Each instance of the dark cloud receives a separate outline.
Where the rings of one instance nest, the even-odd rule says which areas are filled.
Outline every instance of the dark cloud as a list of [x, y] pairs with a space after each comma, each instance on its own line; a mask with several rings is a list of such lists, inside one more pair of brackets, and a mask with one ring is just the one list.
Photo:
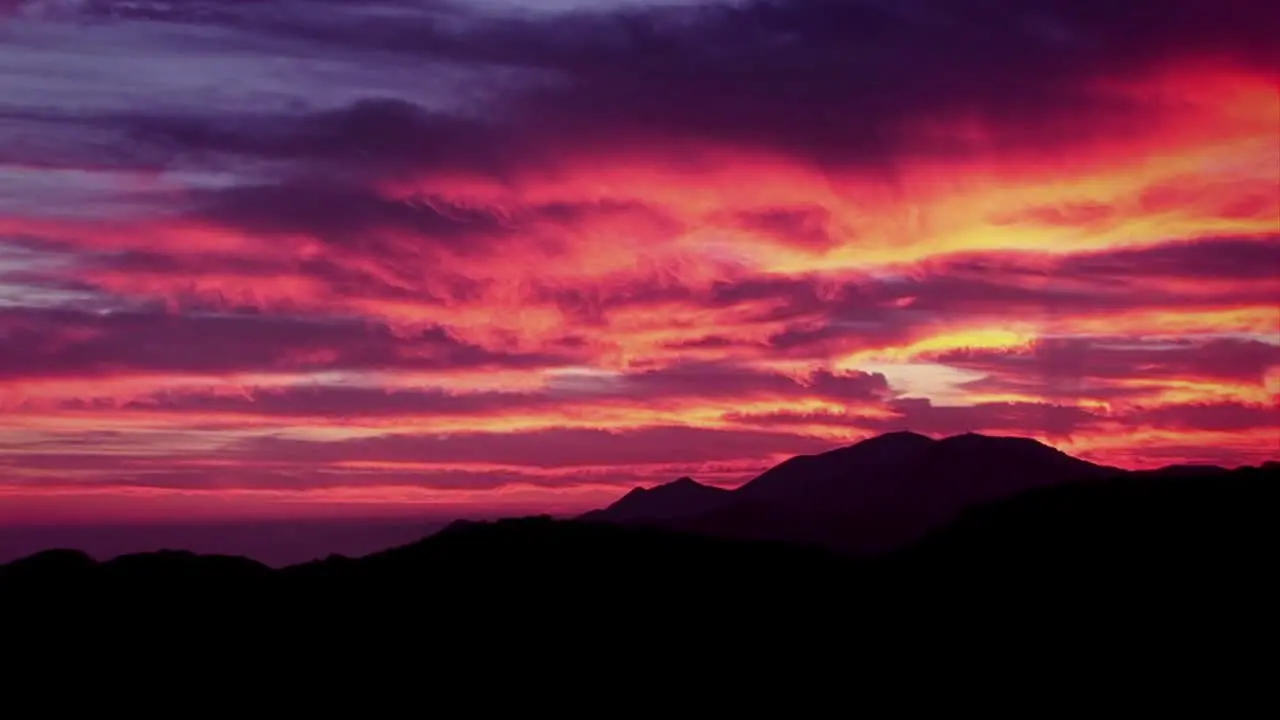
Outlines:
[[1132, 412], [1125, 417], [1126, 422], [1168, 430], [1198, 430], [1222, 432], [1238, 432], [1269, 428], [1275, 428], [1280, 440], [1280, 411], [1274, 402], [1270, 405], [1250, 405], [1228, 402], [1169, 405]]
[[697, 399], [787, 399], [816, 398], [853, 405], [876, 402], [892, 394], [884, 375], [870, 373], [818, 371], [807, 377], [793, 377], [764, 370], [720, 364], [678, 366], [626, 375], [557, 379], [544, 389], [520, 391], [453, 392], [442, 389], [391, 389], [321, 385], [247, 389], [239, 393], [164, 392], [121, 403], [113, 399], [81, 399], [62, 404], [68, 410], [153, 411], [201, 415], [223, 413], [277, 417], [371, 418], [402, 416], [494, 416], [524, 411], [626, 403], [660, 404], [664, 402]]
[[962, 349], [932, 354], [927, 358], [934, 362], [992, 374], [1002, 378], [1026, 382], [1036, 380], [1086, 384], [1091, 379], [1119, 381], [1136, 379], [1153, 380], [1175, 380], [1230, 381], [1261, 384], [1266, 371], [1280, 365], [1280, 345], [1253, 340], [1225, 338], [1188, 340], [1146, 341], [1128, 338], [1043, 338], [1024, 349]]
[[183, 372], [219, 374], [245, 372], [393, 369], [441, 369], [493, 367], [535, 367], [564, 362], [565, 358], [497, 352], [462, 342], [440, 327], [397, 333], [387, 326], [370, 321], [240, 314], [236, 315], [185, 315], [138, 311], [105, 312], [0, 308], [0, 339], [7, 351], [0, 358], [0, 377], [42, 377]]
[[466, 173], [506, 179], [518, 162], [539, 163], [536, 144], [519, 139], [519, 129], [502, 121], [479, 117], [461, 117], [429, 110], [401, 98], [363, 99], [340, 109], [272, 115], [231, 116], [153, 115], [107, 118], [104, 122], [124, 128], [134, 145], [159, 150], [180, 161], [212, 166], [236, 158], [290, 162], [302, 166], [332, 168], [354, 178], [397, 177], [428, 168], [440, 173]]
[[1127, 401], [1160, 394], [1159, 386], [1126, 384], [1096, 378], [1063, 376], [1059, 377], [1032, 376], [1028, 377], [1012, 374], [994, 374], [957, 384], [958, 389], [980, 395], [1017, 396], [1043, 399], [1050, 402], [1076, 402], [1086, 400], [1114, 402]]
[[633, 232], [649, 228], [668, 234], [679, 231], [680, 225], [664, 213], [641, 204], [607, 201], [558, 202], [514, 207], [462, 203], [431, 194], [390, 199], [369, 188], [323, 178], [309, 178], [264, 185], [243, 185], [194, 195], [192, 215], [199, 220], [257, 235], [303, 235], [323, 240], [338, 249], [351, 250], [373, 260], [394, 258], [392, 267], [403, 257], [431, 258], [431, 249], [443, 249], [456, 256], [491, 255], [507, 241], [517, 240], [522, 251], [537, 251], [545, 257], [563, 252], [567, 236], [613, 220], [625, 220]]
[[1227, 281], [1269, 281], [1272, 293], [1280, 281], [1280, 235], [1256, 238], [1210, 238], [1166, 243], [1139, 249], [1119, 249], [1106, 252], [1071, 255], [1063, 259], [1054, 270], [1056, 277], [1103, 279], [1179, 278]]
[[970, 432], [1001, 432], [1056, 437], [1065, 437], [1077, 432], [1095, 428], [1102, 418], [1085, 409], [1071, 405], [1046, 402], [1006, 402], [948, 406], [935, 404], [927, 398], [899, 398], [889, 402], [883, 407], [884, 413], [864, 414], [856, 411], [843, 413], [782, 411], [769, 413], [736, 413], [728, 415], [726, 419], [745, 424], [765, 427], [810, 426], [850, 427], [865, 433], [877, 433], [907, 430], [933, 435], [946, 436]]
[[745, 347], [763, 347], [756, 344], [719, 335], [709, 335], [698, 339], [666, 343], [664, 347], [673, 350], [690, 350], [694, 351], [703, 350], [724, 350]]
[[[371, 487], [485, 491], [516, 485], [540, 487], [562, 487], [572, 482], [560, 476], [499, 470], [471, 471], [460, 469], [441, 470], [416, 467], [398, 469], [364, 470], [347, 467], [337, 471], [300, 463], [292, 467], [257, 466], [247, 462], [233, 473], [211, 472], [208, 467], [183, 466], [185, 458], [167, 458], [166, 468], [156, 468], [154, 462], [141, 462], [105, 455], [94, 454], [81, 456], [69, 455], [36, 457], [17, 464], [19, 468], [45, 467], [52, 470], [83, 468], [96, 470], [93, 486], [115, 488], [296, 491], [300, 488], [319, 490], [339, 488], [356, 489]], [[62, 480], [40, 481], [39, 487], [51, 489], [85, 489], [87, 483]]]
[[967, 406], [947, 406], [937, 405], [925, 398], [898, 399], [889, 405], [896, 417], [872, 420], [869, 424], [873, 429], [885, 431], [900, 428], [907, 428], [928, 434], [951, 435], [960, 433], [997, 430], [1013, 433], [1031, 433], [1054, 437], [1064, 437], [1089, 428], [1098, 422], [1097, 416], [1085, 409], [1070, 405], [1023, 402], [983, 403]]
[[[397, 93], [354, 102], [346, 109], [257, 117], [138, 117], [132, 127], [136, 142], [167, 147], [175, 159], [213, 154], [337, 163], [349, 172], [460, 171], [503, 177], [516, 168], [552, 166], [566, 156], [588, 158], [609, 153], [680, 152], [707, 143], [784, 152], [822, 166], [866, 166], [890, 172], [900, 158], [1065, 148], [1073, 141], [1150, 132], [1156, 98], [1119, 96], [1096, 81], [1132, 77], [1190, 58], [1209, 58], [1271, 72], [1280, 61], [1268, 31], [1280, 24], [1280, 13], [1264, 2], [1173, 0], [1154, 10], [1103, 0], [923, 0], [907, 8], [888, 3], [841, 0], [761, 0], [746, 3], [601, 11], [562, 15], [497, 15], [443, 3], [375, 3], [416, 12], [382, 13], [328, 3], [320, 12], [298, 3], [199, 3], [197, 12], [182, 4], [109, 3], [110, 13], [206, 25], [295, 45], [306, 54], [396, 66], [426, 59], [456, 67], [499, 68], [486, 81], [501, 92], [485, 94], [479, 112], [434, 111]], [[979, 136], [948, 127], [956, 118], [991, 130]]]
[[836, 373], [822, 369], [806, 377], [793, 377], [772, 372], [720, 363], [687, 364], [624, 376], [599, 386], [589, 385], [589, 392], [612, 391], [624, 396], [654, 400], [666, 397], [745, 398], [775, 397], [782, 398], [812, 397], [837, 401], [864, 402], [877, 399], [890, 393], [888, 383], [883, 374], [858, 372]]
[[[238, 255], [225, 253], [175, 254], [152, 250], [134, 250], [67, 255], [84, 279], [70, 280], [42, 276], [42, 284], [62, 283], [65, 287], [93, 291], [103, 291], [103, 279], [149, 281], [155, 279], [182, 278], [187, 282], [174, 284], [163, 294], [166, 303], [185, 312], [252, 312], [274, 301], [276, 310], [285, 312], [300, 303], [315, 302], [339, 305], [354, 298], [405, 302], [420, 306], [443, 306], [449, 303], [471, 304], [482, 300], [488, 282], [466, 277], [439, 264], [405, 262], [406, 254], [422, 254], [431, 247], [430, 242], [391, 244], [381, 252], [363, 253], [360, 243], [373, 244], [365, 235], [350, 246], [330, 245], [330, 252], [306, 256]], [[281, 291], [274, 284], [295, 278], [313, 283], [320, 297], [279, 297]], [[235, 281], [235, 288], [223, 287], [226, 278]], [[354, 255], [360, 262], [349, 261]]]
[[[1132, 284], [1146, 281], [1189, 280], [1259, 282], [1257, 286], [1241, 286], [1243, 300], [1257, 297], [1256, 293], [1275, 292], [1275, 285], [1280, 275], [1280, 234], [1260, 237], [1212, 237], [1171, 241], [1134, 248], [1118, 248], [1057, 256], [1034, 253], [968, 253], [930, 259], [924, 267], [933, 274], [942, 274], [969, 283], [987, 281], [994, 277], [1013, 286], [1038, 289], [1057, 285], [1075, 290], [1096, 288], [1109, 293], [1123, 292]], [[1177, 288], [1185, 295], [1186, 288]]]
[[[381, 469], [335, 468], [311, 461], [280, 462], [273, 459], [247, 459], [225, 454], [167, 456], [154, 454], [102, 453], [98, 452], [50, 453], [0, 454], [0, 469], [41, 470], [63, 473], [63, 478], [40, 477], [26, 482], [46, 488], [127, 487], [198, 489], [206, 490], [227, 489], [278, 490], [377, 487], [416, 487], [443, 490], [491, 490], [515, 484], [552, 487], [566, 485], [566, 478], [559, 475], [491, 468], [480, 471], [463, 468], [395, 467], [393, 463]], [[88, 470], [95, 472], [93, 483], [71, 480], [75, 473]], [[236, 460], [237, 468], [232, 474], [209, 469]], [[591, 478], [594, 482], [610, 482], [613, 477]]]
[[363, 387], [320, 386], [251, 389], [235, 395], [170, 392], [155, 394], [123, 404], [110, 399], [70, 401], [63, 406], [68, 409], [87, 409], [149, 411], [203, 415], [224, 413], [273, 417], [372, 418], [421, 415], [491, 415], [549, 405], [556, 399], [548, 395], [522, 392], [489, 392], [453, 393], [438, 389], [391, 390]]
[[1093, 433], [1116, 427], [1186, 431], [1239, 432], [1280, 427], [1280, 410], [1264, 405], [1233, 402], [1172, 404], [1150, 407], [1134, 407], [1111, 413], [1081, 407], [1065, 402], [992, 402], [967, 405], [937, 405], [927, 398], [899, 398], [886, 404], [887, 413], [865, 414], [857, 412], [813, 412], [731, 413], [725, 419], [750, 426], [785, 428], [798, 426], [855, 428], [859, 431], [873, 433], [907, 430], [938, 436], [947, 436], [969, 432], [1002, 433], [1062, 438], [1084, 433]]
[[473, 432], [444, 435], [388, 435], [374, 438], [319, 442], [274, 438], [248, 440], [237, 450], [244, 455], [279, 461], [305, 460], [323, 463], [350, 461], [504, 465], [557, 468], [715, 462], [766, 458], [823, 451], [832, 448], [830, 441], [791, 434], [757, 431], [668, 426], [622, 430], [560, 429], [497, 433]]
[[[563, 25], [560, 33], [528, 32], [527, 40], [489, 45], [515, 62], [553, 69], [568, 79], [537, 94], [528, 107], [540, 127], [556, 126], [601, 145], [617, 134], [640, 142], [711, 141], [786, 151], [822, 164], [878, 164], [896, 156], [1014, 148], [1038, 149], [1080, 138], [1148, 131], [1151, 106], [1099, 90], [1093, 81], [1144, 72], [1166, 60], [1208, 53], [1269, 69], [1275, 53], [1259, 28], [1277, 19], [1276, 10], [1239, 2], [1228, 12], [1196, 0], [1177, 1], [1159, 11], [1137, 13], [1109, 2], [923, 2], [911, 12], [882, 3], [812, 0], [627, 13]], [[958, 117], [977, 119], [994, 130], [980, 148], [968, 147], [960, 134], [921, 132], [919, 128]]]
[[385, 198], [366, 188], [301, 181], [296, 183], [259, 186], [242, 186], [212, 192], [197, 200], [196, 215], [202, 219], [257, 234], [304, 234], [339, 245], [360, 248], [373, 255], [395, 245], [395, 240], [388, 241], [381, 233], [394, 233], [400, 240], [406, 233], [418, 241], [437, 242], [453, 251], [468, 254], [511, 233], [511, 227], [501, 216], [485, 210], [461, 206], [436, 198], [406, 200]]
[[830, 247], [836, 240], [832, 237], [830, 229], [831, 213], [822, 206], [775, 208], [758, 210], [740, 213], [736, 219], [736, 225], [746, 229], [756, 231], [787, 243], [796, 243], [818, 248]]

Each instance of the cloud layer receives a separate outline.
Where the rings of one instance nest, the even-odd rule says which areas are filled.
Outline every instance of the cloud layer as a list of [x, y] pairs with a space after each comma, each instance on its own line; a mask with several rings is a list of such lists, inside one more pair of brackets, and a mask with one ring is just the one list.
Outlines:
[[1172, 0], [1154, 12], [1111, 0], [596, 2], [559, 3], [298, 0], [155, 2], [26, 0], [0, 3], [0, 389], [0, 521], [29, 520], [92, 500], [115, 514], [285, 514], [422, 507], [577, 507], [597, 502], [624, 486], [687, 474], [731, 484], [787, 455], [816, 451], [885, 430], [1027, 433], [1094, 460], [1132, 466], [1202, 461], [1238, 464], [1276, 457], [1280, 392], [1280, 106], [1275, 87], [1277, 9], [1250, 0]]

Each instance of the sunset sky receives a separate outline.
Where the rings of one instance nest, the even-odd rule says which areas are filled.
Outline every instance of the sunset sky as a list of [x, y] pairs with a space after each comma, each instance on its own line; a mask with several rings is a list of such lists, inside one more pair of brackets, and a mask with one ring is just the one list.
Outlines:
[[890, 430], [1030, 435], [1086, 459], [1132, 468], [1201, 461], [1236, 466], [1280, 457], [1280, 44], [1280, 5], [1262, 0], [772, 0], [765, 2], [338, 0], [0, 0], [0, 523], [577, 510], [603, 504], [627, 489], [687, 476], [730, 486], [793, 454], [817, 452]]

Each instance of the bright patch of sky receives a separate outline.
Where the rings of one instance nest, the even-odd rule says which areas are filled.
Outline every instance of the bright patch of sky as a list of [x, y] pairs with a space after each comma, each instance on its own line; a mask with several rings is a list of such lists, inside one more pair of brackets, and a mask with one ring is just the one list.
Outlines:
[[8, 283], [0, 279], [0, 308], [49, 308], [92, 303], [98, 298], [97, 293], [51, 288], [44, 286], [16, 283]]
[[546, 389], [552, 392], [577, 393], [591, 393], [606, 392], [613, 389], [617, 389], [622, 378], [622, 374], [616, 372], [583, 367], [585, 368], [561, 368], [549, 370], [545, 374], [547, 378]]
[[863, 371], [883, 374], [891, 388], [901, 394], [914, 397], [928, 397], [937, 405], [961, 405], [967, 403], [966, 393], [959, 387], [964, 383], [981, 379], [985, 374], [942, 365], [930, 363], [874, 363], [860, 362], [857, 368]]

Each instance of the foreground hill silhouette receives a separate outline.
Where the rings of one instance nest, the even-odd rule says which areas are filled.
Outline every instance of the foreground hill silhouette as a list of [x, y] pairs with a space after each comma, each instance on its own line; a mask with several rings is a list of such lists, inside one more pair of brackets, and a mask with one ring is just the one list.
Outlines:
[[[607, 624], [617, 634], [637, 631], [635, 623], [723, 628], [750, 616], [751, 632], [779, 628], [882, 633], [902, 624], [915, 628], [976, 619], [1004, 623], [1071, 606], [1072, 599], [1108, 597], [1119, 603], [1154, 602], [1147, 616], [1229, 601], [1237, 615], [1267, 596], [1280, 545], [1280, 464], [1192, 474], [1139, 473], [1044, 487], [968, 510], [956, 521], [895, 552], [864, 560], [818, 548], [710, 537], [659, 528], [536, 517], [489, 522], [459, 522], [419, 542], [356, 559], [337, 557], [276, 570], [246, 559], [165, 552], [126, 556], [102, 563], [72, 550], [49, 551], [0, 567], [0, 593], [7, 602], [63, 596], [93, 597], [99, 606], [125, 600], [143, 606], [248, 608], [265, 618], [300, 612], [349, 613], [368, 607], [418, 623], [433, 617], [487, 618], [486, 623], [555, 622], [563, 629], [591, 625], [598, 610], [629, 621]], [[876, 612], [874, 629], [858, 618], [865, 612]], [[1080, 606], [1056, 621], [1078, 621]]]
[[[1140, 693], [1134, 680], [1145, 675], [1159, 694], [1176, 682], [1202, 686], [1213, 673], [1230, 675], [1233, 698], [1243, 697], [1274, 646], [1268, 633], [1280, 603], [1273, 577], [1280, 562], [1280, 463], [1233, 470], [1183, 467], [1141, 474], [1096, 469], [1038, 445], [1017, 444], [1019, 463], [1042, 470], [1028, 490], [959, 510], [954, 517], [891, 551], [870, 555], [836, 551], [844, 530], [837, 522], [820, 526], [804, 495], [836, 499], [897, 496], [841, 486], [842, 478], [890, 478], [902, 488], [932, 487], [944, 469], [1000, 468], [998, 461], [968, 454], [991, 443], [984, 438], [921, 442], [917, 436], [898, 435], [813, 459], [785, 463], [750, 486], [763, 497], [747, 498], [684, 481], [627, 496], [627, 512], [661, 514], [662, 522], [524, 518], [490, 522], [458, 522], [418, 542], [357, 558], [335, 557], [276, 570], [243, 558], [160, 551], [99, 562], [75, 550], [53, 550], [0, 567], [0, 606], [6, 611], [9, 656], [29, 658], [36, 647], [58, 664], [87, 647], [147, 655], [184, 671], [201, 663], [243, 674], [246, 662], [261, 666], [264, 679], [302, 671], [372, 678], [374, 689], [434, 687], [440, 668], [461, 678], [538, 677], [545, 684], [609, 678], [644, 696], [714, 692], [719, 705], [752, 703], [763, 689], [825, 684], [843, 693], [892, 688], [896, 698], [923, 696], [935, 707], [951, 707], [950, 685], [1003, 695], [1048, 681], [1057, 697], [1099, 692], [1097, 677], [1118, 679], [1106, 696]], [[727, 497], [771, 523], [783, 505], [797, 524], [760, 524], [772, 541], [708, 534], [700, 503], [717, 504]], [[999, 472], [981, 479], [982, 494], [1025, 482]], [[795, 475], [795, 496], [778, 477], [806, 464], [823, 472]], [[937, 474], [914, 477], [891, 470], [904, 462]], [[328, 697], [329, 687], [296, 684], [312, 699]], [[890, 469], [880, 476], [839, 474], [868, 467]], [[706, 684], [734, 668], [735, 681]], [[780, 528], [808, 543], [782, 542]], [[1078, 471], [1099, 477], [1066, 481]], [[827, 547], [810, 541], [829, 532]]]
[[[1169, 703], [1175, 688], [1228, 687], [1218, 705], [1265, 692], [1278, 596], [1273, 577], [1280, 562], [1280, 465], [1201, 474], [1125, 476], [1046, 487], [969, 510], [953, 523], [896, 552], [865, 559], [816, 548], [693, 535], [655, 527], [532, 518], [454, 525], [419, 542], [356, 559], [338, 557], [277, 570], [244, 559], [166, 552], [98, 562], [73, 551], [50, 551], [0, 568], [0, 606], [6, 610], [8, 656], [26, 658], [43, 651], [54, 668], [92, 647], [109, 655], [93, 668], [126, 669], [138, 679], [128, 682], [157, 693], [170, 684], [136, 671], [137, 654], [201, 683], [211, 672], [234, 673], [214, 694], [269, 687], [327, 705], [335, 691], [422, 693], [454, 678], [465, 688], [517, 681], [538, 687], [610, 687], [608, 697], [684, 703], [700, 694], [720, 706], [757, 705], [763, 693], [786, 693], [793, 705], [817, 688], [867, 702], [879, 692], [939, 709], [954, 708], [956, 688], [991, 698], [1036, 697], [1032, 705], [1098, 696], [1102, 703], [1135, 696], [1144, 708]], [[314, 678], [338, 677], [333, 689]], [[245, 684], [251, 667], [262, 682]]]

